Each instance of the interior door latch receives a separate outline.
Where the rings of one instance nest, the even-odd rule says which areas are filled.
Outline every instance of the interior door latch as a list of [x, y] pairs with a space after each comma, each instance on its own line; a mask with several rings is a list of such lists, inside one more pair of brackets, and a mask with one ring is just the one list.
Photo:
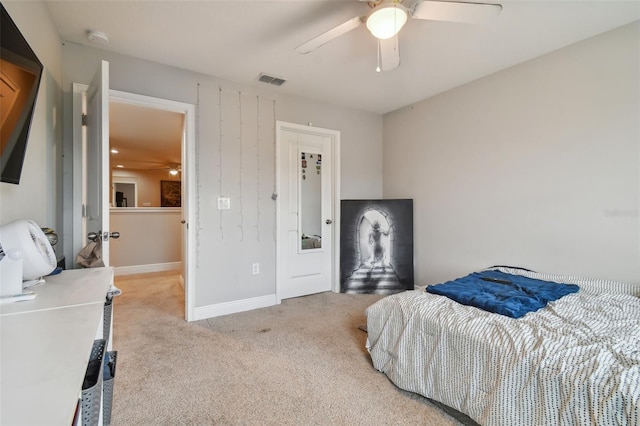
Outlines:
[[96, 233], [97, 232], [92, 232], [88, 233], [87, 238], [90, 240], [95, 242], [99, 237], [99, 235], [101, 236], [102, 240], [103, 241], [107, 241], [110, 239], [108, 238], [117, 239], [121, 236], [119, 232], [111, 232], [113, 233], [99, 231]]

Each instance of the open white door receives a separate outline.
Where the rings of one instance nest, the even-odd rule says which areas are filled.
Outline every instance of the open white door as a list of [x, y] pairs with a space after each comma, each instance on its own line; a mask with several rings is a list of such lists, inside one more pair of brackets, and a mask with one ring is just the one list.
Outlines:
[[[87, 85], [74, 83], [73, 87], [74, 135], [74, 206], [79, 207], [74, 209], [74, 242], [73, 253], [74, 257], [87, 242], [87, 234], [109, 229], [109, 215], [110, 207], [108, 196], [110, 189], [108, 133], [109, 116], [107, 106], [110, 100], [186, 114], [182, 152], [183, 215], [182, 222], [185, 229], [183, 244], [183, 274], [185, 290], [185, 313], [187, 322], [196, 320], [195, 311], [195, 247], [195, 227], [188, 224], [195, 223], [195, 207], [196, 197], [191, 195], [191, 189], [196, 187], [193, 169], [195, 162], [195, 105], [108, 89], [107, 66], [91, 85], [91, 91]], [[88, 117], [86, 126], [76, 122], [75, 117], [79, 118], [83, 115], [96, 115], [102, 119], [93, 120]], [[101, 96], [99, 93], [97, 81], [102, 84]], [[97, 105], [101, 105], [102, 113], [97, 113]], [[89, 96], [94, 105], [88, 108]], [[81, 204], [84, 214], [77, 213]], [[106, 129], [98, 129], [103, 122]], [[102, 185], [97, 181], [102, 174]], [[97, 148], [101, 139], [103, 143], [101, 148]], [[97, 102], [98, 97], [102, 98], [103, 102]], [[98, 195], [101, 189], [104, 195]], [[100, 174], [95, 171], [101, 169]]]
[[278, 300], [332, 290], [333, 284], [335, 258], [336, 210], [335, 196], [336, 188], [334, 176], [334, 151], [336, 143], [339, 139], [339, 132], [331, 130], [279, 122], [277, 127], [279, 183], [278, 214], [278, 269], [277, 290]]
[[94, 234], [102, 241], [102, 252], [104, 265], [109, 267], [109, 184], [110, 180], [109, 171], [109, 63], [103, 60], [87, 91], [86, 131], [87, 135], [87, 188], [86, 220], [88, 236]]

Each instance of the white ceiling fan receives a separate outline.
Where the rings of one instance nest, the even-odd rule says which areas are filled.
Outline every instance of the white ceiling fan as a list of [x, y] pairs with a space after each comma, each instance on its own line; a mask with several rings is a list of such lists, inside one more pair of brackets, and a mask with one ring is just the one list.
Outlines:
[[156, 171], [166, 171], [172, 176], [176, 176], [182, 171], [181, 168], [180, 164], [173, 163], [171, 164], [167, 164], [166, 166], [158, 168], [150, 168], [147, 170]]
[[367, 15], [355, 17], [298, 46], [295, 51], [302, 54], [308, 53], [336, 38], [364, 24], [378, 40], [378, 64], [377, 71], [387, 71], [397, 68], [400, 63], [400, 59], [397, 35], [409, 18], [425, 20], [476, 23], [482, 22], [498, 15], [502, 9], [501, 4], [465, 2], [442, 0], [418, 0], [409, 7], [403, 6], [403, 0], [377, 0], [367, 2], [371, 9]]

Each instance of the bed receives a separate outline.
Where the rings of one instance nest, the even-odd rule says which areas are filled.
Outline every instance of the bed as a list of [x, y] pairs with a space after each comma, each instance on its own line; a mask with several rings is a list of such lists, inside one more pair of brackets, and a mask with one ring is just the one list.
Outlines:
[[322, 240], [321, 236], [315, 235], [311, 235], [311, 236], [304, 234], [303, 234], [301, 238], [301, 246], [302, 250], [309, 249], [321, 248], [322, 246], [321, 242]]
[[496, 267], [489, 270], [512, 275], [578, 286], [580, 291], [565, 295], [541, 308], [518, 318], [513, 318], [456, 302], [448, 297], [419, 290], [400, 293], [383, 298], [367, 309], [367, 345], [374, 367], [385, 374], [399, 388], [419, 394], [457, 410], [482, 425], [640, 425], [640, 285], [635, 285], [557, 275], [542, 274], [516, 268]]

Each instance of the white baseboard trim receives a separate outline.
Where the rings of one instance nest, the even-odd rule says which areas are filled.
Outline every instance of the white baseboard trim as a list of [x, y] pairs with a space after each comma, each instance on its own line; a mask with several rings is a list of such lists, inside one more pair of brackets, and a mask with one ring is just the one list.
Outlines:
[[182, 262], [169, 262], [167, 263], [163, 263], [140, 265], [117, 267], [114, 268], [114, 273], [116, 276], [155, 272], [159, 272], [175, 270], [182, 270]]
[[271, 294], [269, 295], [252, 298], [199, 307], [195, 307], [194, 312], [194, 320], [199, 320], [236, 313], [271, 306], [278, 304], [276, 294]]

